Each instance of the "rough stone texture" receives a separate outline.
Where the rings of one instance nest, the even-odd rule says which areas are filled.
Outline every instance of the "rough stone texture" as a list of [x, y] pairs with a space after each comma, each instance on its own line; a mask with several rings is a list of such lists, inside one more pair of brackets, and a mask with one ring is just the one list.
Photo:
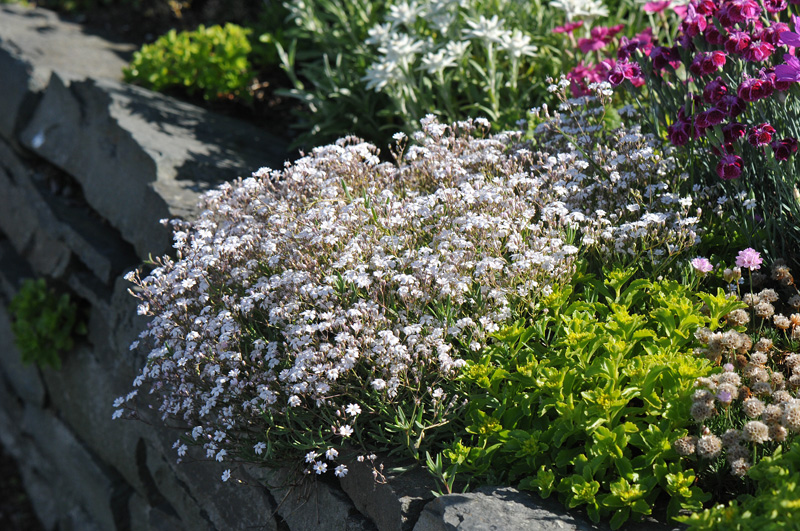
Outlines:
[[18, 350], [14, 344], [9, 315], [4, 307], [0, 306], [0, 365], [15, 393], [26, 402], [39, 407], [44, 406], [46, 391], [36, 366], [22, 364]]
[[384, 483], [376, 483], [373, 476], [373, 467], [366, 463], [355, 462], [350, 464], [348, 475], [340, 479], [341, 487], [352, 500], [357, 509], [372, 520], [380, 531], [398, 531], [411, 529], [418, 518], [425, 504], [434, 497], [432, 493], [436, 486], [430, 474], [420, 468], [398, 475], [386, 474]]
[[380, 529], [357, 510], [350, 499], [340, 489], [314, 477], [306, 476], [289, 469], [269, 470], [249, 466], [246, 473], [268, 487], [277, 506], [276, 512], [291, 530], [318, 531], [374, 531]]
[[194, 212], [199, 194], [240, 176], [247, 176], [261, 166], [283, 167], [284, 146], [262, 130], [140, 88], [107, 80], [65, 81], [55, 72], [31, 120], [20, 135], [21, 143], [77, 179], [90, 205], [114, 226], [142, 257], [164, 254], [170, 247], [169, 231], [157, 221], [164, 218], [189, 216]]
[[93, 456], [66, 426], [54, 416], [46, 411], [27, 405], [22, 418], [21, 431], [29, 437], [32, 442], [24, 446], [20, 462], [23, 469], [35, 466], [38, 474], [42, 477], [53, 492], [57, 513], [61, 515], [69, 514], [76, 507], [82, 507], [100, 529], [112, 529], [116, 527], [112, 508], [112, 498], [115, 487], [113, 479], [109, 477]]
[[40, 225], [39, 217], [30, 192], [23, 183], [29, 182], [30, 172], [2, 139], [0, 139], [0, 189], [4, 191], [0, 196], [0, 228], [7, 237], [19, 255], [25, 259], [36, 273], [56, 277], [63, 275], [71, 258], [70, 248]]
[[134, 50], [132, 45], [124, 43], [113, 43], [95, 36], [87, 35], [81, 26], [61, 21], [55, 13], [40, 9], [33, 10], [19, 5], [0, 5], [0, 73], [0, 98], [8, 110], [0, 113], [0, 136], [12, 140], [19, 121], [25, 119], [35, 98], [30, 97], [44, 88], [52, 72], [57, 71], [70, 78], [99, 77], [118, 80], [122, 80], [122, 69], [127, 63]]
[[511, 488], [480, 488], [476, 492], [463, 494], [452, 494], [439, 497], [427, 504], [414, 528], [414, 531], [495, 531], [507, 530], [544, 531], [589, 531], [596, 528], [586, 522], [564, 514], [563, 508], [553, 505], [552, 501], [539, 499]]
[[[120, 274], [127, 265], [136, 262], [136, 256], [132, 248], [123, 242], [116, 231], [95, 216], [79, 201], [55, 194], [45, 189], [42, 176], [23, 167], [22, 163], [0, 138], [0, 187], [6, 192], [0, 200], [0, 226], [11, 239], [19, 252], [32, 254], [27, 260], [39, 265], [40, 273], [58, 276], [65, 270], [72, 252], [102, 283], [107, 283]], [[51, 263], [55, 265], [40, 265]]]

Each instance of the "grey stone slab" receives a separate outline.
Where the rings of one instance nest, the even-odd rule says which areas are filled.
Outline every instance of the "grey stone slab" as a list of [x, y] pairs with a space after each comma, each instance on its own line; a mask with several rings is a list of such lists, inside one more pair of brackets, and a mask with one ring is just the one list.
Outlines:
[[151, 427], [138, 422], [127, 420], [112, 420], [114, 399], [129, 392], [134, 374], [124, 370], [124, 365], [115, 373], [99, 363], [93, 350], [85, 345], [81, 345], [62, 357], [62, 368], [57, 371], [46, 369], [42, 371], [52, 401], [60, 412], [62, 419], [91, 451], [93, 455], [115, 470], [137, 491], [143, 492], [147, 489], [142, 482], [136, 460], [136, 446], [138, 441]]
[[38, 370], [34, 365], [23, 365], [19, 352], [14, 343], [14, 338], [11, 328], [10, 317], [5, 307], [0, 306], [0, 376], [8, 381], [17, 395], [30, 404], [39, 407], [44, 406], [46, 391]]
[[506, 530], [535, 531], [590, 531], [593, 526], [572, 516], [556, 503], [549, 500], [542, 500], [512, 488], [480, 488], [475, 492], [463, 494], [452, 494], [441, 496], [426, 505], [413, 531], [495, 531]]
[[[170, 430], [162, 429], [153, 432], [154, 437], [148, 441], [147, 454], [147, 467], [161, 494], [181, 516], [184, 521], [188, 518], [198, 519], [197, 508], [201, 509], [199, 515], [210, 529], [233, 530], [260, 529], [266, 531], [277, 531], [277, 525], [272, 515], [274, 510], [273, 501], [266, 489], [256, 483], [242, 484], [237, 479], [237, 463], [218, 463], [207, 459], [194, 460], [192, 451], [202, 453], [202, 449], [190, 449], [190, 454], [179, 463], [173, 444], [183, 433], [175, 429]], [[224, 469], [233, 469], [233, 478], [226, 482], [220, 480]], [[155, 421], [155, 416], [142, 416], [147, 421]]]
[[311, 477], [302, 475], [290, 469], [269, 469], [252, 466], [247, 468], [247, 474], [269, 488], [277, 507], [276, 511], [290, 530], [319, 531], [375, 531], [377, 527], [357, 510], [349, 498], [340, 489]]
[[0, 196], [0, 231], [6, 235], [18, 254], [26, 260], [37, 274], [59, 277], [65, 273], [71, 257], [71, 252], [68, 246], [55, 235], [50, 233], [41, 225], [34, 198], [24, 184], [30, 177], [29, 171], [4, 141], [0, 138], [0, 188], [3, 192]]
[[43, 247], [44, 251], [51, 249], [54, 256], [66, 249], [75, 254], [88, 269], [103, 283], [110, 283], [111, 279], [138, 261], [133, 248], [112, 228], [90, 212], [82, 202], [52, 193], [45, 189], [44, 183], [38, 184], [33, 171], [28, 169], [4, 141], [0, 138], [0, 185], [6, 192], [0, 203], [0, 219], [0, 228], [15, 242], [18, 249], [24, 250], [29, 241], [38, 238], [53, 242]]
[[377, 483], [373, 475], [373, 466], [365, 462], [354, 462], [348, 465], [348, 474], [339, 480], [342, 488], [360, 512], [368, 517], [380, 531], [401, 531], [411, 529], [417, 520], [425, 504], [434, 498], [432, 491], [436, 486], [430, 474], [419, 468], [400, 474], [385, 473], [385, 482]]
[[[100, 529], [115, 529], [115, 519], [111, 508], [115, 491], [114, 481], [109, 477], [91, 454], [68, 427], [51, 413], [28, 405], [24, 410], [21, 423], [21, 428], [24, 436], [29, 438], [30, 444], [25, 445], [23, 455], [20, 461], [22, 467], [31, 466], [40, 477], [45, 478], [55, 494], [56, 509], [59, 515], [69, 515], [70, 511], [76, 507], [82, 507]], [[41, 496], [31, 493], [35, 505]]]
[[108, 220], [136, 250], [140, 257], [163, 254], [170, 248], [170, 233], [157, 220], [170, 217], [192, 217], [199, 195], [239, 176], [248, 176], [260, 166], [282, 167], [284, 158], [284, 144], [259, 128], [228, 118], [144, 89], [107, 80], [66, 81], [54, 73], [32, 119], [20, 135], [20, 141], [36, 153], [64, 170], [80, 182], [85, 196], [91, 207]]
[[0, 78], [0, 136], [13, 141], [15, 132], [30, 113], [35, 104], [36, 96], [46, 85], [51, 73], [57, 70], [64, 78], [79, 79], [90, 77], [102, 77], [118, 80], [122, 80], [122, 68], [127, 64], [135, 47], [128, 43], [114, 43], [96, 36], [86, 34], [80, 25], [60, 20], [56, 14], [48, 10], [16, 5], [2, 4], [0, 8], [0, 70], [3, 74]]

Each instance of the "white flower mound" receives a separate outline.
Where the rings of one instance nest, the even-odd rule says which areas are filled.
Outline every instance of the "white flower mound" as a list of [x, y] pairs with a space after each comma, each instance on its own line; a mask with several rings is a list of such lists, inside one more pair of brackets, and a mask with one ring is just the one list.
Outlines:
[[[282, 171], [259, 170], [254, 176], [205, 195], [202, 215], [194, 222], [174, 222], [177, 260], [165, 258], [147, 278], [127, 277], [140, 285], [141, 311], [153, 317], [143, 336], [152, 350], [135, 386], [147, 382], [158, 393], [164, 418], [175, 417], [189, 421], [195, 441], [201, 436], [208, 456], [218, 455], [225, 446], [234, 451], [240, 434], [264, 432], [262, 412], [301, 406], [324, 406], [343, 411], [372, 392], [390, 400], [406, 387], [429, 388], [464, 364], [461, 354], [482, 348], [490, 334], [509, 321], [515, 308], [530, 304], [536, 296], [569, 279], [578, 249], [564, 240], [568, 228], [597, 233], [596, 220], [571, 208], [562, 191], [572, 186], [554, 167], [569, 170], [575, 154], [546, 162], [544, 173], [515, 133], [476, 139], [474, 122], [458, 123], [458, 134], [428, 118], [414, 145], [400, 155], [400, 165], [379, 162], [376, 147], [350, 138], [318, 149]], [[674, 213], [663, 213], [677, 227], [680, 220]]]

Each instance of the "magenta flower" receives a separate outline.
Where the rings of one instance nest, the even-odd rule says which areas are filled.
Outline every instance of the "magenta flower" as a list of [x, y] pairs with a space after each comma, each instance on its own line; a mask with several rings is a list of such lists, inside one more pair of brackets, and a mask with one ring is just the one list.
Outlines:
[[631, 63], [626, 59], [621, 59], [613, 66], [608, 75], [608, 80], [613, 86], [617, 86], [627, 79], [633, 80], [641, 75], [641, 70], [637, 63]]
[[800, 16], [792, 15], [792, 20], [794, 31], [785, 31], [780, 34], [780, 40], [781, 44], [792, 47], [800, 47]]
[[690, 262], [695, 271], [699, 273], [703, 276], [713, 270], [713, 266], [707, 258], [697, 257]]
[[743, 53], [744, 58], [748, 61], [753, 62], [762, 62], [770, 56], [774, 50], [774, 48], [770, 43], [756, 40], [752, 42]]
[[726, 52], [718, 51], [712, 51], [710, 52], [700, 52], [695, 56], [689, 69], [694, 75], [699, 76], [709, 74], [716, 72], [719, 68], [723, 67], [726, 61]]
[[667, 0], [663, 1], [654, 1], [646, 3], [643, 7], [643, 10], [648, 13], [658, 13], [664, 11], [671, 4], [671, 0]]
[[771, 144], [775, 158], [780, 161], [785, 161], [789, 159], [791, 155], [792, 155], [798, 151], [798, 142], [796, 138], [789, 137], [779, 141], [775, 139]]
[[727, 4], [723, 7], [721, 11], [725, 11], [730, 20], [735, 23], [741, 23], [757, 19], [761, 13], [761, 8], [755, 0], [729, 0]]
[[723, 136], [726, 143], [731, 143], [736, 141], [744, 137], [746, 132], [745, 126], [737, 122], [731, 122], [722, 127]]
[[679, 110], [677, 120], [667, 128], [668, 138], [673, 145], [678, 146], [684, 146], [689, 140], [692, 133], [692, 123], [685, 115], [685, 108], [681, 107]]
[[589, 38], [582, 38], [578, 40], [578, 46], [583, 53], [600, 50], [610, 43], [615, 35], [624, 29], [624, 24], [611, 27], [605, 27], [599, 26], [591, 29]]
[[766, 9], [769, 13], [776, 13], [780, 12], [784, 10], [788, 7], [788, 0], [764, 0], [764, 5]]
[[741, 98], [734, 94], [727, 94], [718, 101], [716, 105], [719, 109], [729, 117], [734, 118], [743, 113], [746, 108], [746, 102]]
[[738, 87], [737, 94], [740, 98], [747, 102], [752, 102], [771, 96], [774, 89], [771, 83], [762, 79], [748, 77], [743, 80]]
[[724, 180], [731, 180], [740, 177], [743, 167], [743, 160], [739, 156], [732, 154], [727, 154], [722, 156], [721, 161], [717, 164], [716, 169], [718, 176]]
[[710, 109], [697, 114], [695, 122], [697, 127], [700, 128], [705, 129], [722, 123], [726, 116], [720, 110], [715, 107], [711, 107]]
[[669, 65], [675, 68], [678, 66], [680, 59], [677, 48], [673, 47], [668, 48], [661, 46], [656, 46], [651, 51], [649, 55], [653, 63], [653, 68], [656, 70], [660, 70]]
[[763, 261], [759, 253], [752, 248], [748, 248], [739, 252], [735, 262], [737, 267], [746, 268], [752, 271], [760, 268]]
[[719, 75], [716, 79], [706, 84], [705, 88], [703, 90], [703, 98], [706, 103], [714, 104], [720, 101], [722, 97], [726, 95], [729, 90]]
[[731, 31], [724, 45], [726, 51], [731, 54], [742, 54], [749, 46], [751, 41], [751, 37], [747, 32], [741, 31]]
[[752, 127], [748, 135], [748, 142], [755, 147], [760, 147], [771, 143], [775, 131], [774, 127], [767, 123], [763, 123]]
[[709, 44], [714, 45], [722, 46], [728, 38], [721, 33], [714, 24], [707, 26], [706, 30], [703, 33], [705, 39]]
[[774, 46], [777, 46], [781, 44], [780, 37], [783, 32], [789, 31], [789, 27], [786, 23], [780, 22], [772, 24], [770, 27], [762, 29], [758, 37], [762, 41], [768, 42]]
[[584, 22], [581, 19], [580, 21], [570, 22], [567, 23], [563, 26], [558, 26], [553, 29], [553, 33], [573, 33], [574, 31], [582, 26]]
[[787, 82], [796, 82], [800, 81], [800, 60], [794, 56], [789, 54], [785, 54], [784, 57], [785, 64], [775, 66], [776, 81]]

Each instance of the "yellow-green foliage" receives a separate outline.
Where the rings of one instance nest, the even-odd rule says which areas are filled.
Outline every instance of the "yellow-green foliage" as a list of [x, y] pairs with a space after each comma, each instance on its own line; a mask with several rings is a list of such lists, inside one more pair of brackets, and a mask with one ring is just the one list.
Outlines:
[[755, 481], [757, 488], [756, 495], [744, 495], [727, 505], [718, 505], [705, 511], [677, 519], [689, 525], [689, 530], [694, 531], [704, 530], [731, 531], [787, 531], [800, 529], [800, 446], [794, 446], [784, 454], [779, 447], [772, 456], [764, 457], [749, 471], [748, 476]]
[[207, 27], [200, 25], [196, 31], [178, 33], [173, 29], [151, 44], [145, 45], [135, 54], [132, 62], [124, 71], [126, 81], [135, 83], [160, 92], [168, 88], [181, 87], [190, 95], [200, 93], [207, 100], [232, 96], [249, 99], [248, 88], [254, 76], [248, 57], [251, 47], [247, 37], [252, 31], [228, 22], [224, 27], [218, 25]]
[[608, 518], [615, 529], [635, 515], [649, 515], [657, 497], [670, 502], [669, 512], [674, 515], [681, 509], [699, 510], [709, 497], [694, 485], [695, 475], [691, 469], [684, 469], [671, 445], [691, 424], [689, 395], [695, 379], [710, 372], [710, 363], [693, 355], [694, 331], [698, 326], [714, 327], [731, 303], [722, 293], [714, 297], [708, 311], [701, 312], [703, 302], [678, 282], [631, 280], [633, 271], [610, 271], [604, 283], [578, 275], [573, 288], [556, 291], [537, 307], [532, 326], [524, 327], [524, 322], [495, 334], [498, 341], [465, 369], [463, 379], [471, 385], [469, 408], [471, 438], [455, 442], [443, 455], [450, 462], [449, 477], [458, 471], [495, 481], [509, 481], [546, 497], [555, 492], [569, 508], [584, 506], [593, 520]]
[[50, 366], [58, 369], [62, 364], [58, 353], [72, 350], [74, 334], [85, 334], [85, 326], [79, 319], [77, 305], [72, 302], [68, 294], [57, 295], [53, 290], [49, 288], [42, 277], [36, 280], [27, 279], [11, 302], [9, 308], [12, 315], [12, 331], [23, 362], [28, 363], [34, 362], [40, 366]]

